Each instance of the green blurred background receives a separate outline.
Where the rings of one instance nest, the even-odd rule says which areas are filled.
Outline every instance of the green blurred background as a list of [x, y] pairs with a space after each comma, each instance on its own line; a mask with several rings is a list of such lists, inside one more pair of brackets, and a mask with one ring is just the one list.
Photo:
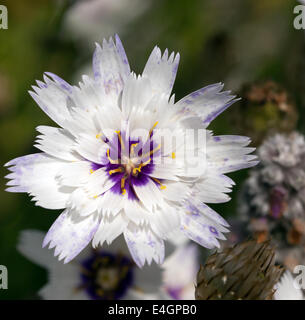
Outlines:
[[[9, 275], [8, 290], [0, 290], [0, 299], [37, 299], [36, 292], [47, 280], [46, 272], [21, 256], [15, 249], [20, 231], [24, 229], [40, 229], [46, 232], [59, 213], [34, 206], [27, 195], [6, 193], [4, 176], [8, 173], [2, 166], [10, 159], [38, 151], [32, 146], [36, 135], [35, 127], [39, 125], [53, 125], [52, 121], [36, 105], [27, 92], [37, 79], [41, 79], [44, 71], [53, 72], [74, 84], [89, 65], [95, 42], [116, 33], [120, 35], [132, 67], [137, 73], [141, 72], [151, 50], [156, 44], [163, 49], [168, 48], [181, 54], [181, 61], [174, 90], [178, 99], [190, 92], [214, 82], [225, 82], [225, 88], [241, 94], [244, 85], [258, 81], [273, 80], [286, 89], [294, 101], [299, 114], [298, 129], [304, 133], [305, 81], [305, 31], [293, 29], [293, 7], [299, 3], [293, 0], [140, 0], [96, 0], [92, 1], [36, 0], [1, 1], [8, 9], [8, 30], [0, 30], [0, 146], [2, 187], [0, 191], [0, 265], [7, 266]], [[234, 122], [234, 109], [239, 107], [234, 105], [209, 127], [218, 134], [243, 134], [242, 128]], [[241, 183], [247, 175], [247, 170], [230, 176], [238, 183], [233, 192], [231, 202], [216, 206], [217, 211], [227, 218], [236, 214], [236, 196]], [[252, 113], [244, 113], [244, 118], [252, 117]], [[93, 2], [100, 2], [94, 10]]]

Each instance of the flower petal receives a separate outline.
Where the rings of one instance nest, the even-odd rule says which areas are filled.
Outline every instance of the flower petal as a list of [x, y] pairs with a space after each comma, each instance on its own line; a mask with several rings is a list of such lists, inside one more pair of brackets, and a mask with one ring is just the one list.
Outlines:
[[133, 258], [137, 265], [141, 268], [143, 267], [146, 261], [150, 265], [153, 259], [158, 265], [162, 263], [164, 259], [164, 245], [163, 240], [159, 238], [150, 230], [146, 228], [137, 227], [134, 225], [129, 225], [127, 229], [124, 232], [124, 236], [128, 247]]
[[35, 147], [48, 154], [54, 157], [68, 161], [72, 161], [79, 160], [80, 158], [73, 149], [75, 142], [73, 138], [67, 131], [63, 129], [46, 126], [39, 126], [36, 130], [43, 134], [37, 136]]
[[61, 186], [57, 180], [57, 175], [62, 165], [66, 163], [47, 155], [43, 153], [38, 153], [17, 158], [7, 163], [6, 166], [12, 166], [8, 169], [13, 172], [5, 177], [11, 180], [6, 184], [12, 187], [7, 188], [6, 191], [13, 192], [27, 192], [32, 196], [37, 205], [50, 209], [61, 209], [66, 207], [66, 203], [69, 197], [70, 193], [73, 189]]
[[54, 263], [59, 263], [54, 258], [52, 252], [46, 249], [42, 248], [42, 244], [43, 240], [45, 234], [43, 232], [35, 230], [23, 230], [19, 238], [17, 248], [19, 252], [31, 261], [36, 264], [43, 267], [48, 268]]
[[162, 56], [161, 49], [156, 46], [153, 50], [147, 62], [143, 72], [143, 76], [147, 76], [150, 80], [152, 85], [153, 90], [159, 94], [164, 94], [169, 97], [171, 93], [174, 84], [179, 63], [180, 57], [179, 52], [175, 55], [173, 51], [169, 57], [167, 48]]
[[49, 247], [50, 249], [55, 247], [55, 256], [59, 256], [59, 260], [65, 259], [63, 263], [68, 263], [78, 255], [88, 244], [94, 236], [99, 226], [99, 222], [95, 215], [91, 215], [85, 218], [77, 218], [73, 217], [73, 212], [65, 210], [57, 219], [53, 224], [49, 230], [43, 242], [43, 247], [47, 246], [50, 243]]
[[170, 256], [165, 259], [163, 266], [163, 281], [165, 288], [169, 291], [180, 290], [189, 285], [195, 283], [196, 277], [199, 267], [199, 250], [195, 244], [186, 244], [176, 249]]
[[211, 219], [206, 215], [197, 207], [193, 203], [189, 203], [186, 207], [187, 211], [181, 214], [181, 229], [187, 237], [205, 247], [210, 249], [220, 246], [217, 238], [223, 240], [226, 238], [221, 234], [228, 231], [223, 225], [216, 222], [215, 220]]
[[235, 99], [234, 100], [235, 96], [230, 94], [232, 92], [228, 91], [220, 92], [223, 88], [223, 84], [219, 83], [210, 85], [196, 91], [190, 94], [178, 101], [176, 105], [180, 108], [182, 114], [186, 117], [199, 117], [202, 121], [204, 126], [207, 127], [210, 123], [213, 120], [221, 113], [239, 99]]
[[96, 49], [94, 53], [93, 62], [93, 67], [94, 77], [96, 81], [101, 83], [103, 86], [105, 94], [112, 94], [118, 97], [123, 88], [124, 83], [130, 72], [130, 68], [124, 49], [120, 40], [118, 36], [116, 36], [116, 45], [111, 37], [108, 41], [104, 39], [102, 48], [99, 44], [96, 44]]
[[45, 83], [39, 81], [40, 87], [34, 86], [32, 87], [35, 92], [29, 91], [30, 94], [35, 101], [44, 112], [54, 121], [61, 126], [70, 118], [70, 108], [67, 101], [71, 102], [70, 95], [71, 91], [64, 88], [57, 82], [52, 81], [48, 77], [44, 76]]
[[286, 271], [277, 284], [276, 284], [274, 289], [276, 290], [274, 294], [274, 299], [277, 300], [304, 300], [304, 297], [301, 288], [296, 288], [294, 282], [295, 280], [290, 272], [291, 271]]
[[109, 246], [113, 241], [116, 238], [124, 231], [128, 223], [128, 219], [122, 214], [121, 214], [114, 217], [104, 217], [101, 222], [97, 231], [93, 239], [93, 247], [97, 247], [98, 245], [102, 246], [105, 241], [106, 241]]

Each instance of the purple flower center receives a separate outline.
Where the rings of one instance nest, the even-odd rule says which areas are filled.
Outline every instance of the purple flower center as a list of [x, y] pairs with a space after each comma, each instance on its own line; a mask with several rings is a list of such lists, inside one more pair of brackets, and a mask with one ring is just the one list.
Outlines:
[[149, 175], [153, 172], [154, 166], [154, 160], [161, 155], [161, 144], [158, 144], [152, 139], [153, 135], [153, 129], [157, 123], [156, 123], [150, 131], [148, 139], [143, 142], [141, 138], [134, 140], [127, 136], [125, 132], [116, 131], [114, 138], [110, 141], [107, 139], [103, 140], [108, 146], [106, 153], [103, 157], [103, 164], [92, 163], [92, 171], [104, 168], [109, 175], [110, 179], [115, 182], [114, 186], [110, 189], [112, 192], [124, 195], [127, 194], [129, 200], [137, 200], [136, 192], [134, 190], [134, 186], [144, 186], [151, 180], [162, 189], [166, 188], [162, 184], [161, 180], [152, 177]]
[[122, 298], [133, 284], [134, 280], [134, 263], [127, 257], [120, 254], [113, 254], [109, 252], [103, 251], [102, 252], [94, 251], [94, 255], [82, 262], [81, 267], [81, 278], [82, 284], [79, 286], [84, 289], [90, 297], [95, 300], [116, 300]]

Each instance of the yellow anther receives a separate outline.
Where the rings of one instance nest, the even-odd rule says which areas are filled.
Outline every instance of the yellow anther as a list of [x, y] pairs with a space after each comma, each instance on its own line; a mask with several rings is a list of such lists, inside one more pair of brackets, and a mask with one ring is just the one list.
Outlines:
[[91, 175], [94, 171], [93, 169], [90, 169], [90, 170]]
[[122, 167], [118, 167], [120, 168], [114, 169], [109, 171], [109, 175], [111, 175], [115, 173], [122, 172], [123, 172], [123, 168]]
[[143, 167], [149, 164], [151, 160], [151, 158], [148, 158], [150, 159], [145, 162], [140, 164], [139, 167], [133, 169], [133, 173], [135, 176], [137, 172], [141, 172], [142, 167]]
[[124, 143], [123, 143], [120, 131], [115, 131], [117, 134], [118, 135], [122, 150], [123, 149], [124, 151], [125, 148]]
[[153, 129], [158, 125], [158, 121], [157, 121], [150, 130], [149, 133], [150, 137], [151, 136]]
[[176, 157], [176, 153], [174, 152], [173, 151], [171, 155], [172, 159], [175, 159]]
[[161, 183], [158, 179], [154, 178], [152, 178], [154, 181], [160, 185], [160, 189], [163, 190], [167, 189], [166, 188], [166, 186]]
[[138, 173], [136, 172], [141, 172], [141, 167], [137, 167], [139, 168], [134, 168], [132, 172], [133, 172], [133, 175], [136, 175]]
[[94, 195], [93, 197], [94, 199], [98, 198], [98, 195]]
[[102, 133], [100, 133], [96, 135], [96, 138], [99, 139], [102, 135]]
[[125, 195], [126, 194], [125, 183], [125, 178], [124, 176], [121, 180], [121, 185], [122, 195]]

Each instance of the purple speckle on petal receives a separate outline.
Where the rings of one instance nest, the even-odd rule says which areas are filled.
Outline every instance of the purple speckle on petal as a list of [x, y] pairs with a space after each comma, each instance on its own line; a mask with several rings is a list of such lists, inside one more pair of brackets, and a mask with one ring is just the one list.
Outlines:
[[209, 226], [209, 228], [210, 232], [214, 234], [214, 235], [218, 235], [218, 232], [215, 227], [211, 226]]

